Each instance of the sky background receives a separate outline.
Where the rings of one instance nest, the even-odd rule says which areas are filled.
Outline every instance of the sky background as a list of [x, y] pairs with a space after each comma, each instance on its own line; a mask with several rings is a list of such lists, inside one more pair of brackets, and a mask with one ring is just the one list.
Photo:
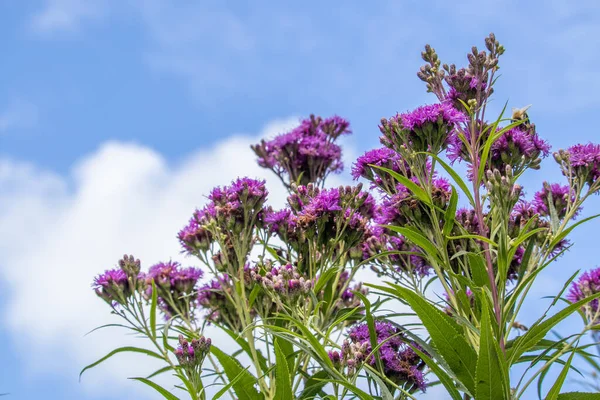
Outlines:
[[[501, 61], [501, 77], [496, 87], [494, 109], [534, 104], [529, 113], [542, 137], [550, 141], [554, 149], [598, 139], [597, 117], [600, 106], [600, 81], [596, 72], [599, 60], [600, 8], [594, 0], [527, 2], [508, 1], [422, 2], [412, 1], [342, 2], [245, 2], [166, 0], [73, 0], [13, 1], [0, 1], [0, 313], [0, 392], [10, 392], [8, 399], [89, 399], [156, 398], [151, 392], [125, 379], [151, 369], [144, 357], [119, 357], [76, 380], [80, 369], [119, 344], [132, 342], [117, 330], [83, 335], [96, 326], [114, 320], [88, 287], [95, 274], [112, 267], [125, 251], [139, 256], [147, 267], [156, 261], [181, 258], [175, 235], [211, 188], [244, 174], [269, 180], [272, 204], [282, 204], [286, 195], [275, 179], [255, 165], [249, 144], [287, 130], [301, 117], [313, 113], [325, 116], [337, 114], [350, 119], [354, 135], [344, 140], [347, 171], [354, 157], [378, 145], [378, 120], [435, 100], [416, 77], [423, 45], [431, 43], [444, 62], [465, 65], [465, 55], [473, 44], [483, 48], [483, 38], [493, 31], [507, 50]], [[574, 271], [597, 266], [598, 221], [575, 232], [575, 247], [541, 276], [523, 320], [526, 324], [545, 308], [543, 296], [554, 293]], [[531, 197], [544, 180], [562, 180], [552, 160], [547, 159], [542, 172], [533, 172], [523, 179]], [[600, 211], [597, 196], [588, 203], [584, 216]], [[349, 182], [345, 173], [331, 183]], [[427, 398], [443, 398], [432, 389]], [[570, 328], [581, 322], [569, 320]]]

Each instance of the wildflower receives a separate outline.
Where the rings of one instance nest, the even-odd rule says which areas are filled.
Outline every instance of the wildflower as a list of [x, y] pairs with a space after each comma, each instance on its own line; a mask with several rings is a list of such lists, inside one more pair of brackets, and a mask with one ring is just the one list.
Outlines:
[[399, 114], [388, 120], [383, 119], [380, 128], [383, 135], [382, 142], [396, 151], [402, 153], [404, 149], [411, 149], [416, 152], [431, 152], [436, 154], [447, 147], [448, 143], [448, 139], [458, 123], [463, 122], [467, 119], [463, 113], [453, 108], [450, 104], [444, 103], [427, 105], [422, 106], [410, 112]]
[[[375, 342], [380, 345], [378, 349], [380, 358], [383, 364], [384, 372], [387, 377], [399, 386], [404, 386], [407, 390], [418, 389], [425, 391], [426, 383], [423, 372], [425, 365], [424, 361], [414, 352], [413, 347], [423, 351], [419, 345], [403, 336], [398, 328], [388, 321], [375, 320]], [[348, 339], [342, 347], [340, 357], [349, 370], [353, 369], [361, 363], [365, 362], [372, 366], [376, 366], [376, 359], [372, 353], [370, 333], [368, 325], [364, 323], [353, 327], [348, 331]]]
[[600, 144], [595, 144], [590, 143], [586, 144], [578, 144], [571, 147], [566, 150], [561, 150], [554, 154], [554, 158], [561, 166], [562, 171], [564, 175], [570, 178], [578, 178], [582, 183], [586, 183], [596, 191], [599, 189], [598, 183], [600, 179]]
[[[555, 211], [558, 218], [563, 219], [576, 200], [572, 189], [568, 185], [550, 184], [544, 182], [543, 189], [535, 193], [534, 197], [533, 204], [537, 213], [543, 216], [551, 216], [550, 205], [551, 204]], [[578, 214], [580, 210], [575, 210], [574, 217]]]
[[[600, 267], [586, 272], [575, 282], [571, 286], [567, 298], [570, 302], [575, 303], [588, 297], [596, 294], [600, 292]], [[600, 322], [600, 315], [599, 300], [595, 299], [587, 303], [582, 309], [586, 317], [590, 323], [597, 324]]]
[[131, 287], [128, 282], [128, 276], [122, 269], [114, 269], [112, 270], [108, 270], [96, 277], [92, 286], [95, 290], [96, 294], [110, 304], [118, 303], [125, 305], [128, 298], [132, 295]]
[[308, 119], [303, 119], [298, 127], [287, 133], [280, 135], [269, 141], [262, 140], [259, 144], [250, 146], [258, 157], [259, 166], [270, 169], [279, 176], [282, 181], [289, 187], [292, 183], [305, 185], [311, 183], [321, 183], [330, 172], [336, 173], [341, 171], [343, 167], [341, 160], [341, 148], [333, 142], [341, 135], [350, 133], [348, 121], [336, 116], [324, 120], [319, 117], [312, 116]]
[[381, 148], [368, 151], [357, 159], [352, 168], [352, 177], [356, 180], [362, 177], [371, 181], [371, 188], [378, 187], [382, 189], [386, 192], [392, 191], [396, 183], [395, 179], [388, 173], [372, 167], [372, 165], [389, 169], [402, 174], [410, 178], [412, 175], [409, 165], [400, 155], [393, 150], [386, 147]]
[[198, 339], [194, 339], [190, 342], [183, 337], [183, 335], [179, 335], [179, 347], [174, 352], [177, 360], [180, 366], [193, 376], [199, 376], [200, 374], [203, 361], [210, 351], [211, 343], [211, 339], [202, 336]]
[[156, 264], [150, 268], [146, 278], [146, 297], [150, 298], [152, 294], [152, 281], [157, 289], [157, 295], [159, 306], [168, 318], [180, 316], [184, 318], [188, 318], [195, 307], [196, 293], [196, 286], [198, 281], [204, 273], [199, 269], [191, 267], [186, 268], [182, 268], [178, 262], [169, 261]]

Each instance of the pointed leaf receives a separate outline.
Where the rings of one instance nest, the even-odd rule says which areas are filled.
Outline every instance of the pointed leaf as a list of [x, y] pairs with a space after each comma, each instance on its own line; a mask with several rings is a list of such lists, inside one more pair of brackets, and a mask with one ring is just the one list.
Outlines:
[[133, 377], [135, 378], [130, 378], [128, 379], [139, 381], [151, 387], [161, 394], [165, 399], [170, 400], [179, 400], [179, 398], [171, 393], [167, 390], [161, 386], [145, 378], [139, 377]]

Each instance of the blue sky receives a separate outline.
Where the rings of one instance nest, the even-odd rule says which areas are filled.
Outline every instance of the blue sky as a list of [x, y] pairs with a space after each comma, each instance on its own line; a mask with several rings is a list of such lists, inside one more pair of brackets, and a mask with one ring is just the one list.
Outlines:
[[[77, 383], [76, 372], [110, 345], [119, 334], [81, 338], [98, 321], [103, 310], [86, 287], [94, 274], [110, 266], [126, 251], [155, 260], [178, 256], [174, 234], [210, 187], [243, 173], [261, 175], [246, 147], [260, 136], [276, 134], [299, 116], [340, 114], [350, 120], [355, 134], [346, 141], [347, 159], [377, 145], [379, 119], [433, 100], [416, 76], [424, 43], [432, 44], [445, 62], [461, 64], [471, 45], [483, 46], [483, 37], [493, 30], [506, 49], [493, 107], [533, 105], [530, 114], [542, 136], [556, 149], [599, 137], [594, 117], [600, 107], [600, 81], [594, 73], [600, 58], [597, 41], [600, 30], [600, 8], [591, 1], [550, 1], [538, 2], [496, 1], [436, 2], [382, 1], [370, 4], [356, 1], [324, 5], [319, 2], [229, 2], [148, 0], [48, 0], [24, 2], [0, 2], [0, 49], [2, 53], [0, 89], [0, 331], [1, 349], [0, 393], [7, 390], [20, 399], [115, 399], [127, 392], [150, 398], [123, 378], [137, 373], [135, 362], [116, 362]], [[596, 266], [597, 221], [575, 233], [576, 248], [546, 273], [535, 295], [541, 298], [577, 269]], [[545, 180], [561, 179], [549, 159], [544, 174], [534, 173], [525, 178], [531, 195]], [[597, 197], [585, 208], [587, 216], [600, 209]], [[541, 301], [532, 305], [527, 315], [533, 315], [543, 305]], [[284, 194], [277, 192], [272, 197], [281, 200]]]

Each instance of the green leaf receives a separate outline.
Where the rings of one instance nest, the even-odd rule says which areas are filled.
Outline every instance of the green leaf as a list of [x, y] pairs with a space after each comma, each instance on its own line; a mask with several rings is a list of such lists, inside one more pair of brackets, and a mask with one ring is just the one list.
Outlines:
[[174, 368], [172, 368], [170, 365], [159, 369], [146, 377], [146, 379], [150, 379], [165, 372], [169, 371]]
[[547, 395], [546, 400], [557, 400], [567, 375], [569, 371], [570, 366], [574, 356], [577, 353], [572, 352], [567, 362], [563, 368], [556, 381], [549, 391]]
[[483, 302], [482, 309], [482, 317], [480, 326], [481, 330], [480, 343], [480, 347], [476, 370], [476, 400], [502, 400], [510, 398], [508, 377], [504, 360], [491, 327], [491, 320], [489, 314], [489, 310], [486, 302]]
[[[248, 343], [244, 339], [234, 332], [223, 326], [219, 325], [217, 326], [226, 333], [239, 345], [241, 349], [243, 349], [250, 358], [252, 358], [252, 352]], [[256, 351], [261, 370], [265, 371], [268, 370], [267, 360], [260, 350], [256, 348]]]
[[82, 369], [79, 375], [79, 380], [85, 371], [94, 367], [100, 364], [111, 357], [119, 353], [127, 352], [140, 353], [145, 354], [152, 357], [157, 358], [162, 360], [163, 358], [162, 356], [152, 351], [145, 349], [136, 347], [128, 346], [124, 346], [126, 347], [121, 347], [114, 350], [109, 353], [105, 356], [93, 363], [87, 366]]
[[375, 322], [371, 310], [371, 304], [367, 297], [357, 291], [353, 293], [362, 301], [365, 306], [365, 318], [367, 322], [367, 326], [369, 331], [370, 345], [375, 357], [377, 367], [379, 371], [383, 373], [383, 366], [381, 362], [379, 351], [379, 347], [377, 341], [377, 335], [375, 327]]
[[291, 377], [286, 356], [281, 349], [279, 345], [279, 338], [274, 343], [276, 362], [275, 369], [276, 367], [275, 387], [276, 385], [275, 399], [292, 400], [294, 399], [291, 383]]
[[507, 353], [507, 357], [510, 365], [524, 353], [532, 348], [539, 343], [554, 326], [574, 312], [580, 309], [582, 306], [595, 299], [600, 298], [600, 292], [570, 305], [553, 316], [539, 323], [534, 324], [525, 334], [515, 339], [514, 343]]
[[471, 394], [475, 393], [475, 378], [474, 373], [477, 363], [477, 355], [475, 351], [465, 339], [459, 325], [449, 316], [441, 311], [417, 294], [407, 289], [396, 285], [388, 284], [394, 288], [397, 293], [398, 297], [406, 301], [417, 314], [430, 336], [434, 346], [453, 372], [463, 385]]
[[329, 375], [325, 370], [319, 370], [307, 379], [304, 389], [299, 398], [299, 400], [305, 400], [314, 398], [323, 388], [328, 382], [327, 379]]
[[473, 207], [475, 206], [475, 202], [473, 197], [467, 185], [464, 181], [453, 168], [436, 155], [430, 153], [426, 153], [430, 156], [436, 160], [454, 180], [468, 198], [470, 202]]
[[210, 350], [212, 354], [216, 356], [224, 371], [228, 379], [232, 381], [242, 374], [242, 376], [232, 386], [235, 393], [239, 400], [245, 400], [264, 399], [264, 396], [257, 391], [254, 386], [257, 382], [257, 380], [247, 369], [242, 367], [238, 360], [225, 353], [215, 346], [211, 346]]
[[179, 398], [171, 393], [167, 390], [161, 386], [145, 378], [139, 377], [133, 377], [135, 378], [130, 378], [128, 379], [139, 381], [153, 388], [162, 395], [165, 399], [170, 400], [179, 400]]
[[453, 227], [455, 223], [455, 219], [458, 200], [458, 196], [455, 188], [452, 186], [452, 192], [449, 204], [444, 216], [444, 221], [443, 232], [444, 238], [450, 234]]
[[568, 393], [563, 393], [558, 395], [557, 400], [600, 400], [600, 394], [598, 393], [573, 392], [566, 392]]
[[422, 248], [430, 256], [438, 258], [438, 250], [436, 246], [432, 243], [423, 235], [409, 228], [405, 227], [401, 227], [389, 225], [383, 225], [384, 228], [388, 229], [401, 234], [416, 245]]
[[487, 270], [485, 261], [482, 256], [474, 253], [468, 253], [467, 256], [469, 261], [469, 265], [472, 279], [476, 287], [490, 287], [490, 282]]
[[416, 354], [422, 359], [435, 375], [439, 380], [441, 384], [445, 387], [448, 393], [452, 398], [454, 400], [463, 400], [460, 394], [455, 385], [453, 380], [438, 364], [438, 363], [431, 358], [426, 354], [414, 346], [411, 345], [411, 347]]
[[420, 200], [427, 204], [431, 204], [431, 200], [429, 194], [422, 188], [406, 177], [390, 169], [374, 165], [369, 165], [372, 167], [384, 171], [388, 173], [397, 180], [408, 189]]
[[157, 291], [154, 279], [152, 281], [152, 295], [151, 299], [150, 316], [150, 325], [151, 333], [153, 338], [156, 338], [156, 320], [157, 298]]
[[246, 370], [243, 370], [232, 380], [226, 385], [221, 388], [213, 397], [212, 400], [216, 400], [220, 398], [232, 388], [232, 386], [242, 379]]
[[553, 249], [555, 246], [575, 228], [580, 225], [586, 222], [596, 218], [600, 216], [600, 214], [596, 214], [596, 215], [591, 216], [577, 222], [567, 228], [563, 231], [550, 243], [549, 248]]

